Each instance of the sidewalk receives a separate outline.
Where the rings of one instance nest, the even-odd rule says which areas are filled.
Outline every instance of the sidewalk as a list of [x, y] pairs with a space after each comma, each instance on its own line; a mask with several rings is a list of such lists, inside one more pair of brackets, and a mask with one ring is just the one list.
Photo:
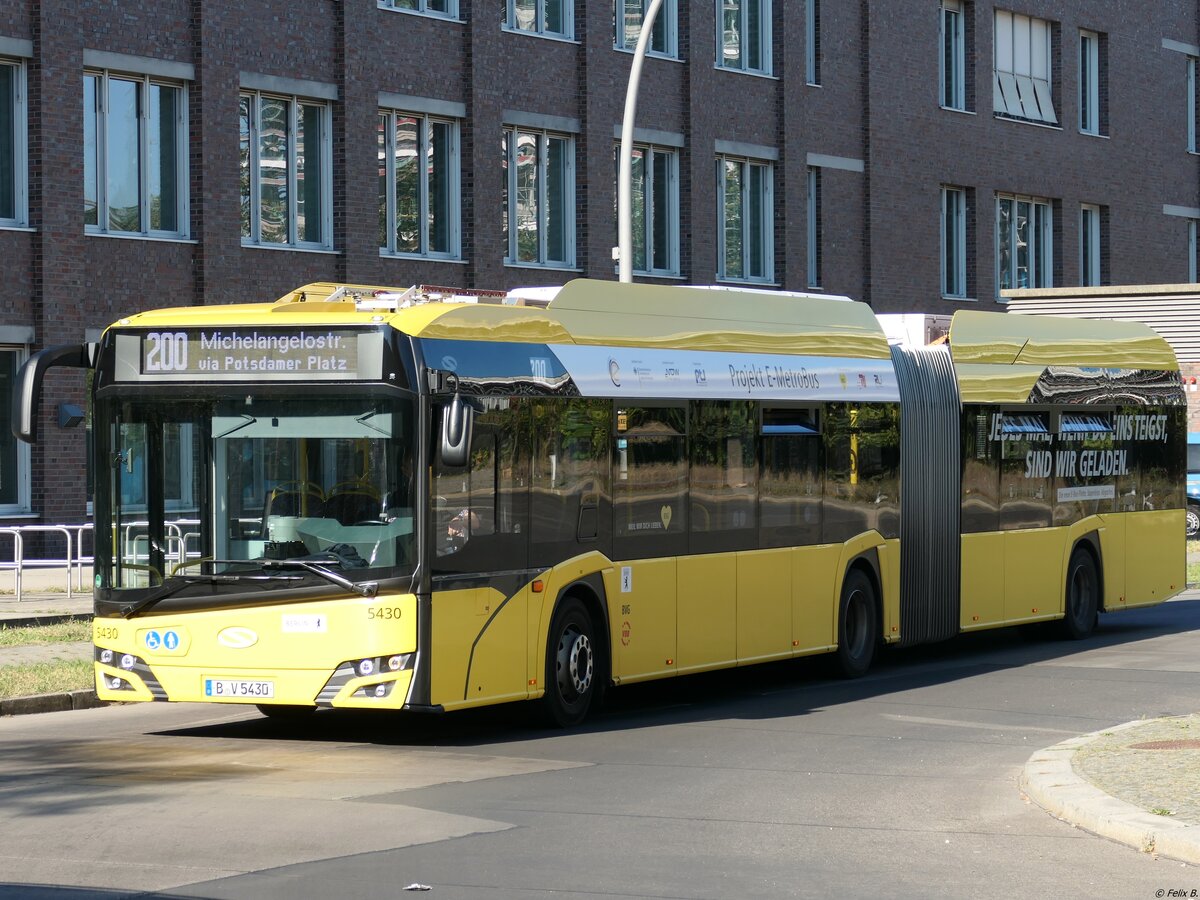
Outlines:
[[[1020, 787], [1026, 796], [1051, 814], [1074, 825], [1145, 852], [1158, 853], [1200, 866], [1200, 740], [1200, 715], [1135, 721], [1072, 739], [1033, 754], [1020, 776]], [[67, 617], [89, 618], [93, 612], [90, 587], [68, 599], [65, 590], [65, 570], [43, 569], [24, 573], [22, 601], [16, 602], [11, 573], [0, 573], [0, 626], [43, 623]], [[90, 642], [30, 646], [0, 650], [0, 665], [90, 658]], [[93, 691], [0, 701], [0, 717], [19, 713], [53, 711], [99, 705]], [[84, 585], [90, 585], [91, 570], [84, 570]]]

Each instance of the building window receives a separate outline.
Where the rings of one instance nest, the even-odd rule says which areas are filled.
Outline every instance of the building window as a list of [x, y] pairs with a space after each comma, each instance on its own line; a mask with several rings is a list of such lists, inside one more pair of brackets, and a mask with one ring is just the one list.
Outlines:
[[1079, 130], [1087, 134], [1100, 134], [1104, 132], [1105, 119], [1103, 105], [1106, 98], [1103, 90], [1105, 75], [1103, 38], [1094, 31], [1079, 31]]
[[995, 49], [994, 109], [997, 114], [1033, 121], [1057, 124], [1050, 83], [1051, 63], [1051, 25], [1048, 21], [1001, 10], [995, 10]]
[[814, 288], [821, 286], [821, 183], [820, 168], [809, 166], [807, 172], [807, 285]]
[[719, 208], [718, 251], [718, 278], [724, 280], [769, 282], [773, 277], [773, 198], [772, 169], [769, 163], [723, 156], [717, 158], [717, 187]]
[[819, 0], [806, 0], [806, 82], [811, 85], [820, 85], [820, 13]]
[[967, 240], [967, 205], [966, 190], [956, 187], [943, 187], [942, 192], [941, 239], [942, 249], [941, 292], [944, 297], [963, 298], [967, 296], [966, 280]]
[[332, 243], [332, 177], [329, 103], [253, 92], [243, 92], [240, 97], [240, 155], [241, 227], [243, 244], [328, 249]]
[[[615, 0], [614, 17], [615, 47], [620, 50], [635, 51], [645, 15], [651, 0]], [[677, 8], [679, 0], [663, 0], [653, 26], [647, 53], [674, 58], [678, 58]]]
[[943, 107], [965, 111], [965, 36], [964, 9], [960, 0], [942, 0], [940, 14], [941, 47], [940, 64], [941, 87], [940, 102]]
[[507, 0], [507, 10], [506, 27], [510, 29], [542, 35], [569, 38], [573, 37], [573, 3], [568, 0]]
[[1198, 275], [1197, 255], [1200, 250], [1198, 246], [1198, 221], [1194, 219], [1188, 220], [1188, 279], [1189, 283], [1195, 283], [1199, 280]]
[[1189, 152], [1197, 152], [1196, 132], [1197, 116], [1196, 112], [1197, 104], [1197, 59], [1190, 56], [1187, 60], [1187, 148]]
[[[26, 512], [30, 509], [29, 463], [30, 459], [29, 445], [16, 439], [9, 428], [4, 428], [0, 433], [0, 515]], [[0, 347], [0, 417], [6, 422], [11, 421], [13, 388], [17, 373], [26, 356], [25, 347]]]
[[24, 66], [19, 62], [0, 59], [0, 225], [21, 226], [27, 222], [27, 197], [26, 138], [27, 116]]
[[771, 72], [771, 0], [718, 0], [718, 66], [736, 70], [764, 73]]
[[[633, 148], [631, 190], [633, 261], [632, 268], [635, 272], [648, 275], [678, 276], [679, 194], [678, 153], [675, 149], [635, 144]], [[619, 178], [620, 150], [618, 145], [615, 160]]]
[[1101, 284], [1101, 232], [1102, 224], [1100, 207], [1092, 204], [1082, 204], [1080, 220], [1080, 285], [1085, 286], [1097, 286]]
[[449, 17], [458, 17], [458, 5], [457, 0], [377, 0], [380, 8], [410, 11], [434, 16]]
[[182, 237], [187, 235], [187, 115], [185, 87], [177, 83], [166, 83], [143, 76], [88, 71], [84, 77], [84, 221], [86, 230], [95, 233], [152, 235]]
[[997, 291], [1016, 288], [1043, 288], [1052, 286], [1052, 208], [1048, 200], [1009, 195], [997, 195]]
[[457, 122], [397, 111], [385, 111], [378, 116], [380, 246], [382, 251], [390, 254], [432, 257], [457, 258], [461, 255], [460, 206], [460, 180], [459, 127]]
[[508, 243], [507, 263], [573, 268], [575, 259], [574, 190], [574, 141], [568, 136], [516, 128], [504, 130], [502, 150], [505, 172], [503, 214]]

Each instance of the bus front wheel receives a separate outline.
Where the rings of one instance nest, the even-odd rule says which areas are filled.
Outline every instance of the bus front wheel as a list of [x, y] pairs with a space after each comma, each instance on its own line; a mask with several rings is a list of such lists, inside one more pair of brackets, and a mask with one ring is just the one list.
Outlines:
[[589, 614], [583, 603], [577, 597], [567, 597], [560, 604], [553, 617], [548, 638], [543, 701], [543, 710], [550, 723], [559, 727], [573, 727], [584, 720], [598, 691], [598, 680], [601, 675], [594, 628]]
[[1097, 623], [1099, 603], [1099, 579], [1094, 558], [1086, 549], [1078, 548], [1071, 556], [1066, 579], [1065, 614], [1060, 624], [1062, 637], [1073, 640], [1083, 639], [1091, 634]]
[[844, 581], [839, 607], [837, 661], [837, 668], [844, 677], [853, 678], [863, 675], [871, 665], [879, 639], [878, 621], [875, 592], [872, 581], [861, 569], [855, 568], [848, 572]]

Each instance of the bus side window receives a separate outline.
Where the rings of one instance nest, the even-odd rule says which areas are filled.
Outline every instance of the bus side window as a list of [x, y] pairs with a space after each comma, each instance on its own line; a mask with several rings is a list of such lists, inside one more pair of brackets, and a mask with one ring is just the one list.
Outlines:
[[618, 558], [632, 559], [679, 555], [687, 553], [688, 511], [685, 504], [687, 497], [686, 408], [678, 407], [618, 407], [616, 414], [614, 489], [614, 553]]
[[823, 472], [820, 410], [812, 408], [763, 408], [761, 429], [762, 455], [760, 487], [760, 546], [766, 548], [819, 544], [821, 539]]
[[751, 401], [693, 401], [691, 414], [690, 503], [691, 553], [722, 552], [757, 548], [757, 406]]
[[522, 423], [527, 423], [521, 400], [505, 399], [502, 407], [476, 414], [467, 467], [448, 468], [438, 459], [435, 467], [433, 532], [434, 572], [474, 572], [499, 571], [525, 567], [526, 561], [526, 536], [523, 532], [529, 453], [522, 435]]

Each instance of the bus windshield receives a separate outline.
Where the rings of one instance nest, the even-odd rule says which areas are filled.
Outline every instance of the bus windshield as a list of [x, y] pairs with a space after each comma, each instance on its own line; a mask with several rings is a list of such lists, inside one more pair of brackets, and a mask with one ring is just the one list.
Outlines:
[[172, 582], [201, 585], [187, 595], [331, 584], [321, 569], [353, 582], [410, 575], [415, 558], [413, 498], [413, 403], [393, 392], [295, 396], [248, 393], [219, 397], [196, 394], [106, 398], [96, 404], [97, 459], [109, 461], [109, 475], [100, 474], [96, 486], [96, 587], [136, 600], [136, 591], [160, 592]]

